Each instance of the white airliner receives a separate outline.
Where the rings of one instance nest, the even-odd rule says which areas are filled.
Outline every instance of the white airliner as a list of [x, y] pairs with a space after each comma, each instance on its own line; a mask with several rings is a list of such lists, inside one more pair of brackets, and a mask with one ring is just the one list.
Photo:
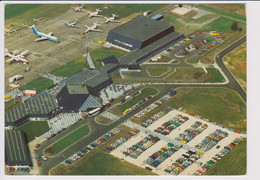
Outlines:
[[35, 25], [32, 26], [33, 31], [36, 35], [40, 37], [40, 38], [35, 39], [35, 41], [39, 42], [37, 41], [48, 40], [46, 39], [51, 40], [58, 43], [61, 42], [55, 37], [51, 35], [54, 33], [51, 32], [47, 34], [37, 31], [37, 28], [36, 30]]
[[89, 12], [89, 16], [90, 18], [93, 17], [104, 17], [101, 15], [99, 15], [99, 12], [103, 11], [99, 9], [95, 9], [97, 10], [94, 12]]
[[44, 18], [45, 17], [42, 17], [38, 19], [34, 18], [33, 19], [34, 22], [38, 22]]
[[102, 32], [102, 30], [98, 30], [97, 27], [101, 25], [96, 22], [95, 21], [91, 27], [89, 27], [86, 25], [84, 26], [88, 28], [84, 31], [87, 33], [91, 31], [100, 32]]
[[65, 22], [65, 23], [68, 27], [72, 27], [75, 28], [73, 27], [78, 28], [80, 27], [76, 26], [76, 25], [78, 21], [76, 18], [75, 21], [70, 23], [69, 22]]
[[83, 9], [84, 4], [83, 4], [79, 7], [72, 7], [75, 12], [83, 12], [82, 7]]
[[5, 48], [5, 56], [7, 56], [11, 58], [9, 59], [5, 62], [9, 62], [11, 63], [15, 61], [18, 62], [22, 62], [23, 64], [27, 64], [30, 63], [26, 60], [24, 55], [29, 51], [27, 50], [26, 50], [21, 53], [19, 52], [21, 51], [14, 51], [11, 55], [11, 52], [10, 54], [7, 48]]
[[112, 14], [112, 17], [107, 18], [109, 17], [104, 17], [105, 19], [105, 23], [112, 22], [114, 22], [119, 23], [120, 21], [115, 20], [117, 16], [118, 18], [118, 15], [114, 14]]

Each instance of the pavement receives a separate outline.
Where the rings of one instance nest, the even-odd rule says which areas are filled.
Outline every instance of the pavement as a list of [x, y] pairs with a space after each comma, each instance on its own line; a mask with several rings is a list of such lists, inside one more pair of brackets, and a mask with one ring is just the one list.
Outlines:
[[[163, 116], [157, 120], [151, 125], [147, 129], [134, 123], [127, 120], [124, 124], [132, 128], [139, 129], [140, 133], [127, 141], [117, 148], [110, 153], [115, 156], [137, 165], [144, 168], [147, 166], [151, 168], [154, 173], [161, 175], [170, 175], [163, 170], [165, 169], [179, 158], [186, 152], [189, 150], [202, 151], [203, 153], [202, 157], [183, 171], [180, 175], [191, 175], [201, 167], [196, 163], [199, 162], [205, 163], [209, 160], [216, 154], [220, 152], [224, 147], [228, 145], [232, 142], [237, 138], [246, 138], [246, 134], [240, 134], [236, 133], [224, 128], [219, 127], [219, 126], [187, 114], [176, 110], [172, 110], [167, 114]], [[147, 164], [145, 164], [145, 160], [151, 155], [160, 149], [164, 146], [166, 146], [168, 142], [172, 143], [176, 145], [183, 145], [181, 149], [180, 149], [164, 161], [156, 168], [153, 167]], [[123, 153], [128, 148], [135, 144], [145, 137], [150, 134], [156, 136], [160, 138], [160, 140], [150, 147], [139, 156], [135, 159], [129, 156], [125, 156]], [[165, 136], [161, 134], [157, 133], [153, 131], [157, 127], [178, 114], [180, 114], [189, 118], [186, 122], [182, 124], [177, 128], [172, 131], [169, 135]], [[220, 129], [220, 130], [228, 133], [228, 136], [224, 138], [220, 141], [207, 152], [194, 148], [194, 146], [200, 143], [205, 137], [214, 132], [216, 129]], [[193, 139], [186, 144], [180, 142], [175, 140], [179, 133], [183, 133], [186, 129], [190, 128], [197, 120], [203, 124], [207, 124], [208, 127]], [[218, 150], [216, 147], [218, 144], [220, 147]]]

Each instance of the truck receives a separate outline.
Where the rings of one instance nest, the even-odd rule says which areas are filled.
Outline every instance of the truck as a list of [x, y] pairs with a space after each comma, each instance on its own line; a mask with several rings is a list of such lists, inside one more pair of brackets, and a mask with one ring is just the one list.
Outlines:
[[12, 96], [9, 95], [5, 96], [5, 99], [10, 99], [11, 97]]
[[37, 92], [35, 91], [37, 90], [26, 90], [21, 93], [24, 95], [35, 96]]

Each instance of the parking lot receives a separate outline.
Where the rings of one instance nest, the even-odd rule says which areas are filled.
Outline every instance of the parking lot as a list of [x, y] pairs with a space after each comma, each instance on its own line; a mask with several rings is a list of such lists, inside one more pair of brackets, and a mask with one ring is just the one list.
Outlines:
[[[230, 145], [235, 139], [247, 137], [246, 135], [237, 133], [233, 131], [220, 127], [220, 126], [201, 119], [192, 115], [186, 114], [177, 110], [172, 110], [155, 121], [149, 126], [145, 128], [132, 122], [124, 123], [132, 128], [141, 130], [138, 134], [127, 141], [110, 152], [111, 154], [144, 168], [151, 170], [151, 171], [160, 175], [191, 175], [201, 168], [202, 164], [206, 163], [213, 157], [224, 149], [224, 147]], [[159, 127], [164, 128], [162, 125], [175, 117], [185, 117], [188, 119], [174, 129], [168, 134], [163, 134], [153, 131]], [[187, 133], [192, 131], [198, 133], [188, 140], [187, 141], [188, 136]], [[185, 134], [186, 141], [180, 141], [180, 134]], [[207, 149], [196, 146], [196, 145], [205, 143]], [[155, 142], [150, 142], [150, 138], [155, 139], [156, 135], [159, 140]], [[213, 137], [209, 140], [205, 141], [206, 138]]]

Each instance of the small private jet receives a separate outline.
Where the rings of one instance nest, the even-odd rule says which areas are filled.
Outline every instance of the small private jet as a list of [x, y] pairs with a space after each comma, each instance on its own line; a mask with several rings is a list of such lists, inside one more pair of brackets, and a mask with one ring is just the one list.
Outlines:
[[83, 3], [80, 7], [72, 7], [75, 12], [84, 12], [82, 9], [84, 5]]
[[45, 18], [43, 17], [39, 18], [40, 19], [33, 18], [33, 22], [38, 22], [43, 19]]
[[7, 57], [7, 56], [11, 58], [6, 61], [7, 62], [11, 63], [16, 62], [22, 62], [23, 64], [27, 64], [30, 63], [26, 60], [24, 55], [29, 51], [27, 50], [26, 50], [21, 53], [19, 53], [21, 52], [17, 50], [12, 52], [12, 53], [9, 52], [7, 48], [5, 48], [5, 57]]
[[104, 17], [105, 19], [105, 23], [114, 22], [118, 23], [121, 21], [115, 20], [117, 16], [118, 18], [118, 15], [114, 14], [112, 14], [112, 17]]
[[90, 18], [93, 17], [104, 17], [101, 15], [99, 15], [99, 12], [103, 11], [99, 9], [95, 9], [97, 10], [94, 12], [89, 12], [89, 16]]
[[78, 22], [77, 18], [76, 20], [75, 18], [74, 22], [68, 23], [70, 22], [65, 22], [65, 24], [69, 27], [76, 28], [80, 28], [77, 26], [76, 25]]
[[96, 22], [94, 22], [92, 26], [90, 26], [90, 27], [86, 25], [84, 26], [88, 28], [84, 31], [87, 33], [91, 31], [100, 32], [101, 32], [103, 31], [96, 28], [101, 25]]
[[33, 25], [32, 28], [34, 33], [38, 36], [40, 37], [34, 40], [38, 42], [39, 41], [46, 40], [50, 40], [58, 43], [60, 42], [57, 37], [52, 36], [53, 33], [51, 32], [47, 34], [40, 32], [36, 29], [35, 25]]

